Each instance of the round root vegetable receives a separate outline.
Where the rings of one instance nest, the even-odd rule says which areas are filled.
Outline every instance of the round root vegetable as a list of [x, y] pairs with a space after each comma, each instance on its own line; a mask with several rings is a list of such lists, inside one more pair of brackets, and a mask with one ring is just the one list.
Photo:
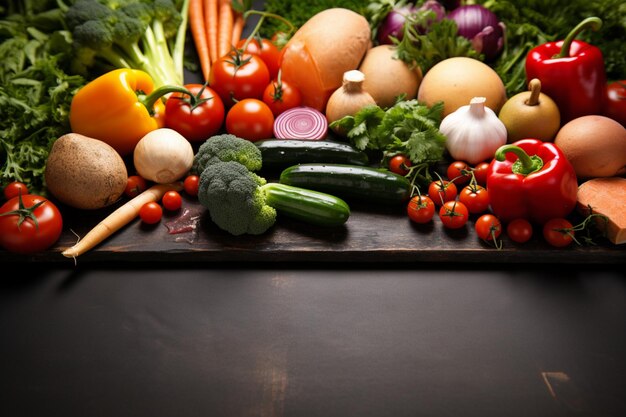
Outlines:
[[326, 108], [326, 117], [329, 124], [346, 116], [353, 116], [364, 107], [370, 105], [375, 105], [376, 103], [372, 96], [368, 92], [364, 91], [363, 86], [365, 80], [365, 76], [361, 71], [355, 70], [344, 72], [343, 81], [343, 85], [334, 92], [329, 99]]
[[172, 184], [159, 184], [153, 186], [126, 203], [117, 209], [97, 225], [73, 246], [63, 251], [62, 255], [69, 258], [74, 258], [83, 254], [96, 246], [137, 217], [142, 206], [150, 202], [156, 202], [160, 200], [167, 191], [181, 191], [183, 188], [182, 183], [174, 183]]
[[422, 73], [420, 68], [412, 69], [403, 61], [395, 57], [396, 47], [388, 45], [379, 45], [368, 50], [359, 68], [360, 71], [364, 73], [365, 79], [363, 85], [363, 89], [373, 97], [379, 107], [386, 108], [393, 106], [398, 96], [404, 95], [405, 99], [409, 100], [416, 98], [418, 88], [422, 79]]
[[473, 97], [486, 97], [485, 105], [490, 108], [497, 114], [506, 101], [506, 92], [503, 82], [497, 73], [488, 65], [476, 59], [464, 57], [453, 57], [441, 61], [431, 68], [424, 76], [418, 90], [417, 100], [431, 106], [442, 100], [444, 104], [443, 116], [450, 114], [460, 107], [466, 105]]
[[188, 173], [192, 166], [194, 158], [194, 152], [192, 147], [185, 137], [173, 129], [167, 128], [160, 128], [148, 133], [140, 140], [135, 148], [133, 156], [134, 164], [138, 174], [148, 180], [163, 184], [166, 183], [171, 183], [178, 180]]
[[608, 117], [597, 115], [588, 115], [574, 119], [562, 126], [554, 140], [555, 145], [559, 147], [573, 166], [578, 178], [587, 178], [620, 176], [626, 174], [626, 128], [616, 121]]
[[342, 85], [343, 73], [357, 68], [371, 44], [369, 24], [363, 16], [350, 10], [342, 8], [331, 8], [322, 11], [312, 17], [298, 30], [281, 51], [281, 63], [282, 79], [295, 85], [302, 94], [304, 105], [323, 112], [331, 94]]
[[47, 158], [44, 176], [48, 191], [59, 201], [69, 206], [81, 209], [97, 209], [105, 207], [117, 201], [123, 193], [126, 187], [128, 175], [125, 163], [115, 149], [103, 141], [74, 133], [70, 133], [60, 137], [55, 141]]

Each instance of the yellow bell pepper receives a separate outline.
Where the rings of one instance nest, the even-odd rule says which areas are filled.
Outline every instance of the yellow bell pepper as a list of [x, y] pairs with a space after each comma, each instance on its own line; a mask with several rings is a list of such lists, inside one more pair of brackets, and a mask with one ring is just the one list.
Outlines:
[[143, 136], [149, 132], [164, 126], [165, 107], [161, 99], [164, 95], [174, 92], [190, 93], [183, 86], [165, 86], [155, 90], [152, 78], [144, 71], [133, 69], [116, 69], [102, 75], [87, 84], [78, 91], [72, 100], [69, 117], [71, 130], [76, 133], [104, 141], [110, 145], [122, 156], [126, 156], [132, 153], [136, 145]]

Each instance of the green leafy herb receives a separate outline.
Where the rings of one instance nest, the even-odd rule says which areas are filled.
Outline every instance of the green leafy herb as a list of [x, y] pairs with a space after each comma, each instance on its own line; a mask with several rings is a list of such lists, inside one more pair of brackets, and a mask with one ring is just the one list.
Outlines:
[[[45, 21], [38, 15], [22, 14], [16, 5], [10, 8], [21, 13], [2, 16], [0, 23], [0, 56], [4, 57], [0, 64], [0, 181], [2, 185], [12, 181], [20, 181], [25, 183], [33, 193], [45, 194], [43, 174], [50, 147], [58, 137], [70, 131], [68, 118], [71, 101], [76, 90], [85, 83], [82, 76], [68, 74], [63, 68], [63, 64], [70, 61], [71, 46], [69, 34], [61, 30], [45, 33], [37, 29], [34, 22]], [[35, 2], [26, 2], [32, 11]], [[52, 26], [37, 26], [43, 29]], [[46, 10], [46, 16], [53, 14]], [[45, 20], [48, 25], [53, 21]]]
[[[404, 100], [385, 110], [376, 105], [368, 106], [362, 109], [353, 116], [347, 116], [333, 123], [329, 126], [343, 130], [352, 144], [359, 149], [377, 150], [383, 152], [383, 161], [396, 154], [407, 154], [414, 166], [424, 168], [431, 166], [443, 160], [445, 151], [445, 137], [439, 130], [443, 112], [443, 103], [439, 102], [430, 107], [420, 103], [416, 100]], [[421, 175], [427, 180], [431, 177], [427, 170]], [[420, 170], [413, 170], [417, 175]]]

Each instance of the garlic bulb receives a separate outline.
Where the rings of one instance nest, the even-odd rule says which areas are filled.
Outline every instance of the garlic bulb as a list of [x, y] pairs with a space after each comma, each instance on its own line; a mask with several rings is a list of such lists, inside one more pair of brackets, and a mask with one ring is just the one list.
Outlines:
[[470, 164], [476, 164], [493, 157], [496, 150], [507, 142], [507, 130], [505, 126], [492, 109], [485, 106], [486, 98], [482, 97], [476, 97], [471, 100], [469, 105], [462, 106], [444, 118], [440, 125], [440, 130], [446, 137], [446, 147], [452, 158], [464, 161]]
[[163, 184], [175, 182], [184, 176], [192, 167], [194, 156], [193, 148], [186, 138], [176, 131], [168, 128], [160, 128], [146, 134], [136, 145], [133, 156], [135, 168], [138, 174], [144, 178], [154, 182]]
[[325, 113], [329, 124], [346, 116], [352, 116], [365, 106], [370, 105], [375, 105], [376, 103], [372, 96], [363, 89], [363, 84], [366, 76], [361, 71], [355, 70], [344, 72], [342, 86], [335, 90], [328, 100]]

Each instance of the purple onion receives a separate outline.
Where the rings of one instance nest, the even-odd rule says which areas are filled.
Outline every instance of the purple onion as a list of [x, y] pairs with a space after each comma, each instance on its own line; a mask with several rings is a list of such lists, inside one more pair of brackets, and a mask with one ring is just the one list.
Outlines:
[[455, 9], [448, 14], [447, 18], [455, 21], [458, 27], [458, 33], [471, 41], [475, 50], [484, 55], [487, 61], [491, 60], [497, 56], [503, 48], [505, 27], [493, 12], [481, 5], [465, 5]]
[[[393, 10], [389, 13], [378, 28], [377, 38], [378, 44], [392, 44], [392, 37], [400, 41], [403, 37], [403, 27], [406, 20], [406, 16], [418, 11], [427, 10], [434, 11], [436, 16], [435, 21], [439, 21], [444, 18], [446, 12], [444, 6], [435, 0], [427, 0], [423, 5], [418, 8], [411, 4], [409, 4]], [[425, 33], [432, 22], [427, 22], [426, 27], [417, 27], [419, 33]]]
[[392, 37], [401, 40], [403, 36], [403, 26], [406, 20], [406, 16], [416, 11], [416, 8], [411, 5], [407, 5], [389, 12], [379, 27], [377, 35], [377, 40], [379, 44], [392, 44]]

